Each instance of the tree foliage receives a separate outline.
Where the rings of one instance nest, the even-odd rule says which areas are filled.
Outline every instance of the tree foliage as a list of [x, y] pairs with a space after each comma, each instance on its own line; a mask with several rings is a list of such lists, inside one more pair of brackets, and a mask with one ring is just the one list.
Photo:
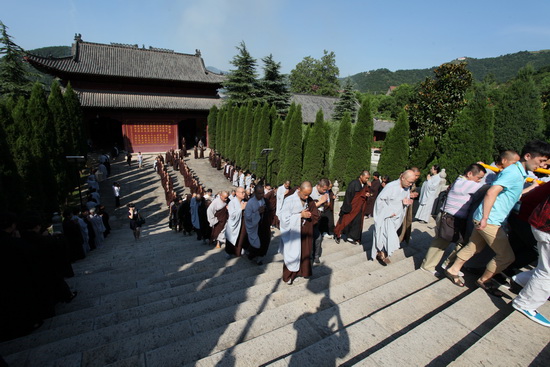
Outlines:
[[24, 67], [22, 61], [24, 53], [23, 49], [13, 42], [12, 38], [7, 32], [8, 27], [0, 21], [0, 96], [3, 98], [16, 98], [22, 95], [26, 96], [29, 94], [31, 87], [28, 77], [28, 73]]
[[339, 125], [338, 133], [335, 145], [331, 167], [331, 178], [339, 181], [340, 188], [344, 188], [349, 183], [345, 181], [346, 177], [346, 168], [351, 152], [351, 118], [350, 114], [346, 112], [343, 117]]
[[209, 112], [207, 120], [208, 126], [208, 146], [212, 149], [217, 149], [216, 142], [216, 137], [217, 131], [216, 133], [217, 125], [218, 109], [216, 106], [212, 106]]
[[389, 175], [392, 180], [397, 179], [401, 173], [405, 170], [408, 162], [409, 150], [409, 124], [406, 112], [403, 111], [399, 116], [393, 128], [387, 133], [377, 170], [383, 175]]
[[351, 140], [351, 152], [346, 167], [346, 172], [345, 181], [349, 182], [357, 177], [362, 170], [370, 170], [371, 160], [371, 149], [374, 133], [374, 126], [371, 109], [370, 100], [367, 96], [363, 102], [357, 116], [357, 121], [353, 129], [353, 134]]
[[316, 182], [327, 174], [328, 158], [328, 143], [326, 140], [326, 131], [323, 112], [322, 112], [321, 108], [317, 113], [315, 122], [308, 135], [308, 141], [305, 147], [304, 152], [302, 176], [302, 180], [308, 180], [312, 182]]
[[296, 93], [330, 96], [338, 96], [338, 91], [340, 88], [340, 84], [338, 80], [339, 69], [336, 65], [336, 57], [334, 53], [324, 50], [324, 53], [320, 60], [318, 60], [310, 56], [305, 57], [291, 72], [289, 79], [291, 87], [291, 92]]
[[256, 79], [257, 75], [256, 70], [256, 59], [253, 58], [247, 49], [245, 43], [241, 42], [239, 46], [235, 46], [240, 53], [236, 54], [230, 63], [236, 68], [230, 72], [223, 86], [228, 96], [229, 101], [235, 105], [239, 106], [257, 98], [257, 83]]
[[282, 171], [277, 178], [280, 180], [290, 180], [295, 183], [300, 181], [302, 174], [302, 126], [303, 122], [301, 109], [301, 105], [297, 105], [291, 119], [289, 122], [288, 130], [286, 139], [287, 141], [286, 147], [284, 152], [285, 156]]
[[354, 93], [353, 85], [350, 78], [347, 78], [344, 87], [344, 89], [340, 95], [339, 99], [336, 103], [333, 116], [333, 119], [339, 121], [342, 119], [345, 112], [350, 112], [351, 120], [354, 124], [356, 115], [358, 102], [356, 97]]
[[465, 93], [472, 83], [472, 75], [466, 68], [466, 64], [461, 63], [459, 64], [444, 64], [434, 70], [434, 78], [427, 78], [420, 86], [414, 100], [409, 106], [409, 117], [411, 130], [411, 146], [416, 147], [425, 135], [432, 136], [438, 147], [442, 136], [447, 131], [454, 121], [456, 116], [466, 104]]
[[275, 106], [276, 110], [279, 115], [285, 115], [288, 109], [290, 102], [290, 95], [284, 75], [280, 72], [281, 64], [274, 61], [272, 54], [262, 59], [264, 65], [263, 69], [264, 71], [264, 75], [263, 79], [259, 81], [259, 93], [263, 101], [269, 105]]

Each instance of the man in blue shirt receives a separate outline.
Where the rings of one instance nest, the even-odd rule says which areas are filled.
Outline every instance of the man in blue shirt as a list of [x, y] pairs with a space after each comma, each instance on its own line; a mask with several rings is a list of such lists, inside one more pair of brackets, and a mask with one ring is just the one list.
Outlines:
[[533, 171], [542, 166], [550, 156], [550, 144], [536, 140], [527, 143], [522, 152], [520, 160], [503, 170], [486, 194], [483, 201], [474, 214], [474, 221], [475, 229], [470, 238], [470, 242], [458, 252], [457, 258], [452, 266], [445, 271], [445, 275], [457, 286], [464, 286], [464, 282], [458, 274], [465, 262], [488, 245], [497, 254], [489, 262], [484, 273], [476, 282], [479, 287], [496, 296], [502, 296], [502, 292], [498, 291], [498, 287], [490, 281], [494, 275], [499, 273], [514, 261], [514, 254], [509, 243], [507, 235], [502, 226], [510, 212], [521, 196], [527, 174], [526, 170]]

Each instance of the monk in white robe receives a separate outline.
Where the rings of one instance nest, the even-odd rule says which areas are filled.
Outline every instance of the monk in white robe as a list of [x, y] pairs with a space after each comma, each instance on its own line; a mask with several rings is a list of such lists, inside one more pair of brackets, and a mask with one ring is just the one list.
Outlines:
[[255, 259], [258, 265], [263, 264], [263, 258], [266, 254], [268, 249], [271, 237], [270, 223], [271, 221], [269, 202], [264, 198], [265, 191], [263, 185], [257, 185], [254, 189], [254, 194], [248, 201], [244, 213], [246, 230], [250, 246], [249, 249], [249, 259], [251, 260]]
[[313, 245], [313, 227], [319, 219], [320, 215], [315, 204], [315, 201], [309, 197], [312, 191], [312, 186], [309, 181], [305, 181], [301, 185], [294, 193], [285, 199], [280, 213], [281, 241], [279, 252], [283, 254], [284, 263], [283, 266], [283, 281], [290, 285], [297, 276], [308, 277], [312, 275], [311, 256]]
[[229, 256], [233, 255], [239, 257], [245, 252], [243, 246], [246, 242], [246, 228], [242, 219], [244, 209], [245, 210], [247, 203], [243, 201], [245, 195], [245, 191], [244, 187], [237, 187], [235, 194], [235, 198], [231, 200], [228, 206], [228, 212], [229, 216], [227, 221], [225, 234], [226, 240], [226, 244], [225, 251]]
[[389, 256], [400, 247], [400, 243], [397, 232], [403, 221], [408, 206], [412, 204], [410, 197], [410, 187], [416, 181], [414, 171], [408, 170], [401, 174], [400, 178], [386, 185], [376, 199], [373, 213], [374, 221], [373, 244], [371, 252], [371, 259], [376, 258], [381, 264], [386, 265], [390, 263]]
[[419, 199], [419, 207], [417, 212], [414, 219], [427, 223], [430, 219], [434, 203], [440, 191], [440, 186], [441, 178], [439, 175], [440, 170], [439, 166], [435, 165], [430, 169], [430, 175], [427, 176], [427, 181], [423, 183]]
[[282, 185], [277, 188], [276, 193], [276, 207], [274, 223], [276, 227], [279, 227], [279, 222], [280, 222], [279, 218], [280, 212], [281, 212], [284, 200], [287, 195], [289, 191], [291, 182], [287, 180]]
[[227, 191], [222, 191], [212, 202], [207, 209], [207, 219], [211, 228], [212, 228], [210, 240], [212, 243], [216, 242], [216, 248], [220, 248], [221, 244], [225, 243], [225, 229], [228, 217], [227, 205], [228, 193]]

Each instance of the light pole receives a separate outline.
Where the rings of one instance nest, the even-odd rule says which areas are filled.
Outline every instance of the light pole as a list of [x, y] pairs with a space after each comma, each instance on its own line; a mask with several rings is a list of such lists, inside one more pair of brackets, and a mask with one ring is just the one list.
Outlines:
[[76, 176], [79, 194], [80, 202], [80, 207], [81, 209], [83, 205], [82, 198], [81, 186], [80, 184], [79, 165], [77, 164], [85, 162], [86, 158], [83, 156], [66, 156], [66, 159], [70, 162], [71, 162], [75, 163], [76, 167]]

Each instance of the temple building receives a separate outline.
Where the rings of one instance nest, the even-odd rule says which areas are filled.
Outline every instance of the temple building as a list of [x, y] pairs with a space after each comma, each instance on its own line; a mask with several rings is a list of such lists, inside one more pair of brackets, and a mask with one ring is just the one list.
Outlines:
[[85, 43], [80, 35], [76, 35], [70, 56], [62, 58], [49, 58], [29, 54], [26, 59], [34, 67], [59, 79], [64, 87], [69, 82], [80, 98], [83, 112], [83, 119], [91, 140], [96, 147], [111, 147], [115, 144], [131, 152], [160, 152], [180, 147], [184, 137], [187, 147], [192, 147], [200, 138], [207, 144], [207, 118], [210, 108], [215, 105], [220, 107], [222, 102], [218, 93], [225, 77], [207, 70], [199, 50], [194, 54], [177, 53], [171, 50], [140, 47], [136, 45]]

